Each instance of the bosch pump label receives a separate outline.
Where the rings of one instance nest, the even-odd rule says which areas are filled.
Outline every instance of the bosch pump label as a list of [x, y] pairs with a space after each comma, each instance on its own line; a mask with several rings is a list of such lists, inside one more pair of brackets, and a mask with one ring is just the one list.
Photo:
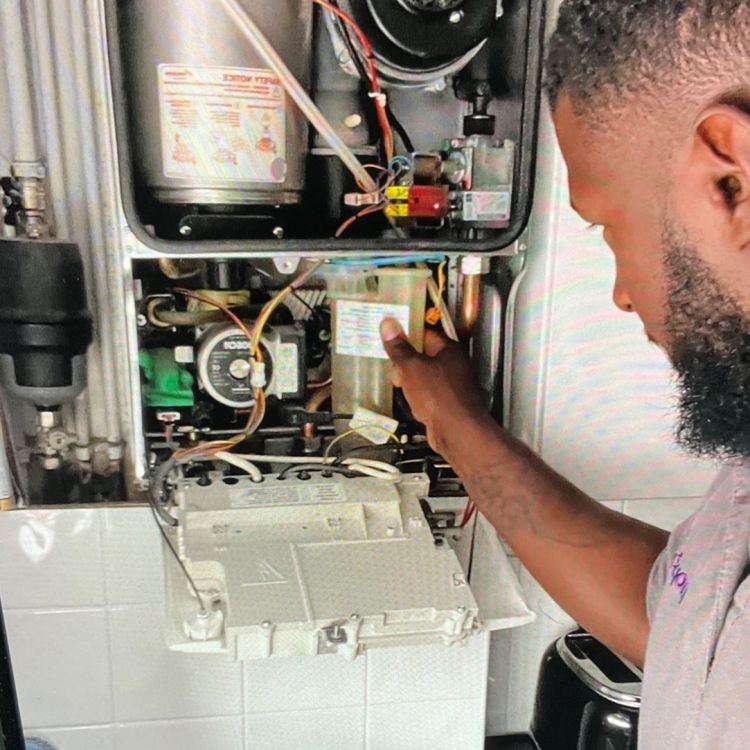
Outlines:
[[166, 177], [241, 182], [281, 183], [286, 179], [286, 144], [285, 93], [279, 80], [270, 70], [161, 64], [158, 72], [163, 170]]

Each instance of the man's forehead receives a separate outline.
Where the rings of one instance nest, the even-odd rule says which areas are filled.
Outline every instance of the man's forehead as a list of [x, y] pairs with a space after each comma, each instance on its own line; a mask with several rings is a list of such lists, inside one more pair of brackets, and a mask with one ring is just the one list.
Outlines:
[[620, 194], [625, 190], [645, 188], [649, 145], [649, 136], [626, 117], [608, 117], [596, 121], [595, 125], [577, 112], [567, 95], [563, 94], [559, 99], [553, 118], [560, 147], [567, 166], [572, 202], [579, 212], [586, 213], [597, 210], [597, 203], [611, 201], [615, 194]]

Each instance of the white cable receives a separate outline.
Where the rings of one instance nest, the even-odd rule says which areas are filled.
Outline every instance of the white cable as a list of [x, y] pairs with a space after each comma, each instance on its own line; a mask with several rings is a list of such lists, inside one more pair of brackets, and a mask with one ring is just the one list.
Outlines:
[[259, 468], [253, 463], [242, 456], [225, 451], [220, 451], [212, 455], [212, 457], [230, 464], [246, 472], [251, 478], [253, 482], [259, 483], [263, 481], [263, 475]]
[[299, 82], [238, 0], [219, 0], [243, 34], [270, 68], [274, 70], [289, 95], [308, 119], [313, 126], [349, 169], [364, 192], [375, 192], [378, 187], [357, 158], [336, 132]]
[[[360, 458], [350, 458], [342, 460], [339, 465], [346, 466], [352, 470], [383, 481], [398, 482], [401, 478], [401, 473], [398, 468], [385, 462], [372, 459]], [[324, 466], [333, 465], [336, 460], [335, 458], [325, 459], [321, 457], [308, 456], [304, 457], [264, 455], [260, 454], [242, 454], [242, 458], [251, 461], [274, 463], [280, 463], [292, 465], [309, 465]]]
[[459, 340], [455, 326], [447, 306], [444, 300], [440, 294], [436, 282], [431, 277], [427, 282], [427, 290], [434, 304], [438, 309], [440, 313], [440, 318], [442, 326], [448, 338], [458, 342]]

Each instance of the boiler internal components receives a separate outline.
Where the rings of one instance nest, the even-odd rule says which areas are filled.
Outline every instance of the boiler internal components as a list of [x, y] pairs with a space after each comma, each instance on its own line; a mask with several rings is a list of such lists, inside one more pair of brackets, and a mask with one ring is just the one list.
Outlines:
[[473, 135], [468, 137], [452, 139], [444, 145], [445, 163], [443, 168], [444, 176], [456, 191], [457, 204], [451, 218], [468, 226], [479, 228], [498, 228], [508, 225], [511, 215], [513, 183], [515, 159], [515, 145], [510, 139], [500, 143], [488, 135]]
[[[497, 3], [480, 0], [344, 0], [341, 7], [351, 13], [371, 40], [377, 60], [378, 69], [385, 80], [397, 86], [424, 86], [462, 69], [480, 49], [490, 34], [494, 23], [501, 11]], [[340, 39], [342, 32], [335, 24], [328, 23], [334, 38], [334, 46], [342, 46], [340, 60], [347, 61], [346, 46]]]
[[[250, 356], [250, 342], [235, 325], [227, 324], [211, 328], [199, 342], [196, 362], [200, 385], [210, 397], [220, 403], [235, 409], [249, 408], [253, 405], [254, 369], [258, 370], [256, 361]], [[260, 343], [264, 362], [255, 382], [269, 395], [282, 399], [303, 397], [305, 386], [305, 365], [304, 328], [296, 326], [283, 326], [267, 330]]]
[[237, 242], [232, 252], [252, 252], [260, 256], [329, 251], [332, 238], [347, 252], [408, 251], [411, 238], [434, 245], [435, 252], [509, 252], [528, 215], [537, 117], [543, 3], [464, 0], [198, 0], [186, 4], [177, 0], [105, 0], [109, 8], [114, 95], [118, 103], [125, 213], [139, 243], [175, 258], [188, 243], [195, 259], [216, 240]]
[[[122, 43], [127, 48], [126, 77], [135, 160], [142, 182], [159, 203], [220, 207], [294, 204], [300, 201], [305, 182], [304, 173], [308, 128], [304, 116], [287, 98], [281, 81], [254, 50], [215, 0], [127, 0], [120, 4]], [[244, 2], [249, 11], [300, 82], [308, 81], [311, 64], [312, 3], [295, 0], [273, 0], [269, 2]]]

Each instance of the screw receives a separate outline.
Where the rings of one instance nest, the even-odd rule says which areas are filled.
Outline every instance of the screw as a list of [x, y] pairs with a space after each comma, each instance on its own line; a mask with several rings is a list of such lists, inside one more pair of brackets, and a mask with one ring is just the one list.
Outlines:
[[337, 624], [326, 629], [326, 638], [329, 644], [335, 645], [347, 643], [347, 632]]
[[455, 10], [451, 12], [448, 19], [450, 23], [455, 24], [461, 23], [464, 17], [464, 12], [461, 10]]
[[271, 622], [266, 620], [261, 623], [261, 627], [265, 629], [267, 629], [271, 627]]
[[189, 236], [192, 232], [192, 228], [188, 225], [182, 225], [179, 229], [179, 234], [185, 237]]
[[350, 614], [350, 620], [355, 621], [359, 620], [359, 615], [355, 613], [354, 612], [351, 616]]
[[146, 316], [142, 314], [138, 314], [136, 320], [138, 328], [139, 327], [145, 327], [147, 324], [147, 320]]
[[285, 234], [284, 228], [280, 226], [273, 227], [272, 233], [273, 237], [280, 240], [284, 238]]
[[358, 113], [352, 113], [344, 118], [343, 122], [346, 127], [350, 129], [354, 129], [361, 125], [363, 120], [362, 116]]

